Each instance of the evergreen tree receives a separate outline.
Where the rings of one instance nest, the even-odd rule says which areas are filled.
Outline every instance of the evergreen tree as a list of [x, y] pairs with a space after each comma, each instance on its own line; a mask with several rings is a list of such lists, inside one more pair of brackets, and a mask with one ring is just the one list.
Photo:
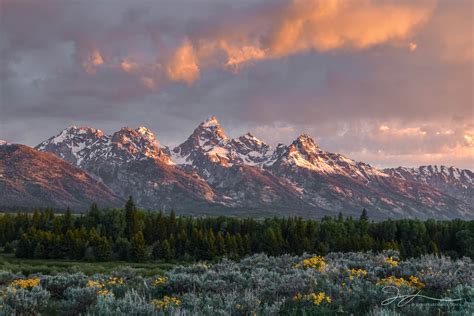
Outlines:
[[62, 232], [64, 235], [68, 230], [73, 228], [73, 220], [72, 213], [69, 207], [68, 207], [63, 217], [63, 221]]
[[142, 233], [138, 231], [133, 237], [131, 241], [130, 253], [129, 258], [133, 261], [139, 262], [143, 262], [146, 258], [146, 247], [144, 238]]
[[137, 210], [133, 200], [132, 196], [130, 196], [125, 206], [125, 237], [131, 240], [136, 233], [138, 233], [139, 227], [138, 221]]

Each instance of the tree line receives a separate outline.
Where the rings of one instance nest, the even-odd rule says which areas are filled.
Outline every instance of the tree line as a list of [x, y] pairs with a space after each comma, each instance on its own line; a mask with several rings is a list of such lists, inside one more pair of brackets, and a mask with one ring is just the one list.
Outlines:
[[0, 243], [6, 252], [14, 252], [18, 258], [49, 259], [68, 259], [94, 261], [121, 260], [138, 262], [153, 260], [186, 260], [212, 260], [224, 257], [237, 259], [250, 254], [264, 252], [270, 255], [313, 253], [323, 254], [336, 251], [380, 251], [386, 249], [395, 249], [400, 251], [402, 257], [416, 257], [426, 253], [445, 254], [454, 257], [466, 256], [474, 258], [474, 221], [392, 220], [377, 222], [370, 221], [364, 209], [359, 219], [345, 218], [340, 213], [338, 217], [326, 217], [319, 221], [299, 218], [272, 218], [261, 220], [249, 218], [218, 217], [198, 218], [155, 212], [138, 210], [131, 197], [123, 209], [100, 209], [94, 203], [86, 214], [74, 215], [69, 209], [63, 214], [55, 214], [52, 209], [37, 210], [32, 213], [0, 213]]

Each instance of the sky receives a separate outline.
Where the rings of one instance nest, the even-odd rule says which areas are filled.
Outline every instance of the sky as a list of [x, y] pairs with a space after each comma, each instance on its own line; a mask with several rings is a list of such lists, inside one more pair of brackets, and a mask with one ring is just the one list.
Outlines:
[[419, 0], [415, 1], [393, 0], [262, 0], [258, 1], [178, 0], [97, 0], [0, 0], [0, 139], [33, 146], [71, 125], [90, 126], [112, 133], [124, 126], [134, 127], [145, 126], [153, 131], [161, 143], [172, 146], [183, 142], [200, 122], [214, 114], [230, 137], [236, 137], [249, 131], [269, 144], [290, 143], [300, 134], [310, 134], [322, 148], [380, 167], [438, 164], [474, 169], [474, 85], [473, 2], [469, 0]]

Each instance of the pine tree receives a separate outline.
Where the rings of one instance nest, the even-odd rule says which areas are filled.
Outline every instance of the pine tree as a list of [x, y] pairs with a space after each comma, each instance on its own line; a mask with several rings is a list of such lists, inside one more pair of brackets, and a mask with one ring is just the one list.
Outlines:
[[339, 212], [338, 215], [338, 220], [339, 222], [343, 222], [343, 217], [342, 212]]
[[363, 209], [360, 217], [360, 220], [364, 221], [368, 221], [369, 218], [368, 217], [367, 211], [364, 207]]
[[219, 231], [217, 235], [215, 244], [216, 246], [216, 254], [219, 256], [223, 256], [226, 254], [225, 241], [224, 237], [221, 231]]
[[132, 239], [134, 235], [138, 232], [139, 227], [138, 225], [138, 221], [137, 210], [133, 200], [132, 196], [130, 196], [126, 204], [125, 209], [125, 237], [130, 240]]
[[138, 231], [133, 237], [131, 241], [130, 256], [129, 256], [131, 260], [138, 262], [143, 262], [146, 258], [146, 250], [145, 241], [142, 233]]
[[63, 217], [63, 222], [62, 233], [64, 234], [70, 229], [73, 227], [73, 222], [72, 213], [69, 207], [68, 207]]
[[161, 247], [161, 258], [166, 260], [170, 260], [174, 258], [174, 252], [172, 248], [168, 239], [167, 239], [163, 241]]

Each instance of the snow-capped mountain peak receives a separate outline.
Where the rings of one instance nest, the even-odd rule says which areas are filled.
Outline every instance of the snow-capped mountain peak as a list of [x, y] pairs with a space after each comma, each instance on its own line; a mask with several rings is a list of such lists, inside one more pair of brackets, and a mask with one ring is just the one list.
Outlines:
[[204, 127], [205, 128], [217, 127], [219, 126], [220, 128], [220, 123], [219, 123], [217, 118], [215, 116], [211, 116], [201, 123], [200, 126]]
[[205, 121], [200, 124], [195, 130], [191, 136], [198, 137], [201, 142], [209, 142], [219, 143], [228, 139], [222, 127], [215, 116], [212, 116]]
[[134, 130], [128, 127], [124, 127], [113, 135], [111, 140], [113, 144], [126, 151], [132, 156], [128, 159], [135, 159], [143, 157], [156, 158], [164, 157], [165, 156], [161, 149], [158, 141], [150, 130], [145, 127], [140, 127]]
[[229, 139], [226, 135], [222, 127], [219, 123], [216, 117], [213, 116], [202, 123], [196, 128], [191, 136], [183, 143], [175, 148], [172, 153], [173, 161], [180, 165], [193, 165], [194, 167], [206, 165], [210, 162], [212, 164], [218, 164], [224, 167], [229, 167], [235, 164], [241, 165], [244, 164], [255, 166], [261, 166], [270, 159], [271, 147], [250, 133], [247, 133], [237, 138]]
[[155, 143], [158, 147], [159, 145], [159, 143], [154, 134], [147, 128], [145, 127], [141, 126], [135, 130], [143, 136], [141, 137], [143, 137], [148, 140], [152, 143]]
[[185, 142], [173, 149], [172, 154], [173, 161], [177, 164], [183, 165], [192, 164], [201, 164], [203, 159], [205, 160], [209, 160], [213, 163], [228, 165], [230, 160], [230, 153], [227, 145], [229, 140], [216, 117], [212, 116], [198, 126], [191, 135]]
[[337, 153], [333, 153], [322, 150], [310, 136], [304, 134], [300, 136], [288, 146], [280, 145], [276, 148], [271, 161], [277, 168], [281, 167], [298, 168], [309, 170], [321, 175], [338, 175], [348, 177], [366, 182], [370, 181], [378, 177], [388, 177], [383, 171], [366, 164], [355, 161]]
[[301, 153], [305, 155], [315, 154], [316, 153], [320, 150], [318, 145], [316, 143], [313, 138], [306, 134], [302, 134], [294, 141], [292, 145], [296, 147], [297, 150]]
[[148, 158], [161, 159], [167, 163], [171, 163], [165, 149], [160, 147], [159, 143], [151, 131], [144, 127], [141, 127], [135, 130], [127, 127], [121, 129], [110, 136], [97, 129], [89, 127], [84, 127], [70, 126], [57, 135], [43, 142], [36, 147], [39, 150], [52, 152], [69, 162], [77, 166], [81, 166], [99, 160], [114, 159], [119, 162], [144, 159]]
[[233, 139], [229, 142], [229, 146], [233, 154], [233, 160], [237, 162], [242, 164], [246, 164], [256, 166], [262, 166], [269, 161], [271, 157], [271, 153], [272, 149], [269, 145], [259, 139], [249, 132], [237, 138]]
[[89, 151], [100, 143], [104, 143], [108, 142], [108, 137], [100, 130], [89, 127], [79, 127], [72, 125], [62, 131], [57, 135], [52, 137], [38, 145], [35, 149], [52, 152], [79, 167], [83, 161], [86, 151]]

